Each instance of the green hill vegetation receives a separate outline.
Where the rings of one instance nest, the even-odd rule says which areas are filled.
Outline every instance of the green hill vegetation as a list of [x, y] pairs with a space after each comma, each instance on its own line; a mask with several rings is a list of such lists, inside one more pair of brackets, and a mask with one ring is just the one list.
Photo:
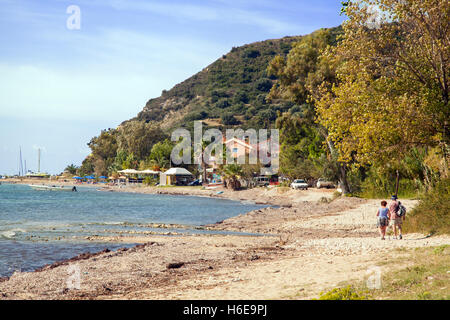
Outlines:
[[285, 111], [292, 107], [292, 103], [269, 103], [266, 99], [268, 93], [273, 85], [275, 78], [267, 73], [268, 64], [277, 55], [287, 56], [292, 47], [302, 37], [287, 37], [280, 39], [269, 40], [232, 48], [232, 50], [204, 69], [190, 78], [178, 84], [170, 90], [164, 90], [160, 97], [149, 100], [143, 110], [132, 120], [161, 123], [162, 128], [168, 129], [183, 126], [188, 126], [195, 120], [203, 120], [207, 123], [225, 126], [235, 125], [239, 124], [254, 127], [268, 126], [267, 121], [274, 122], [277, 116], [277, 111]]

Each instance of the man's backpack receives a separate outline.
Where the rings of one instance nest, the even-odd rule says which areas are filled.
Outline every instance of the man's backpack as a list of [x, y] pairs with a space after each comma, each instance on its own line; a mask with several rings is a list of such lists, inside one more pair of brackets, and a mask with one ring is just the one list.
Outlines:
[[398, 208], [398, 212], [397, 210], [396, 214], [398, 217], [402, 217], [405, 216], [406, 212], [406, 207], [399, 202]]

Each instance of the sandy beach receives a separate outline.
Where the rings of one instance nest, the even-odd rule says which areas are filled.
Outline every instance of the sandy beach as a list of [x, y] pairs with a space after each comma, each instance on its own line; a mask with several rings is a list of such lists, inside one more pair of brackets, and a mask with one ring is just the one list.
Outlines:
[[[405, 254], [395, 248], [412, 248], [450, 244], [450, 238], [446, 236], [426, 237], [420, 234], [407, 234], [401, 242], [388, 237], [384, 242], [378, 238], [375, 215], [380, 201], [343, 197], [334, 198], [333, 190], [311, 189], [302, 191], [285, 188], [258, 188], [234, 192], [221, 188], [206, 190], [201, 188], [181, 187], [164, 188], [150, 187], [104, 187], [105, 191], [118, 192], [162, 193], [214, 197], [268, 204], [267, 208], [256, 210], [203, 228], [213, 230], [237, 231], [262, 234], [259, 236], [215, 235], [192, 235], [174, 236], [125, 234], [119, 237], [90, 237], [90, 241], [141, 243], [133, 248], [80, 256], [69, 261], [58, 262], [34, 272], [16, 272], [8, 279], [0, 280], [0, 299], [305, 299], [316, 298], [321, 291], [351, 280], [363, 280], [368, 269], [388, 259]], [[80, 272], [80, 285], [78, 290], [67, 285], [74, 268]], [[416, 204], [416, 200], [403, 200], [409, 210]]]

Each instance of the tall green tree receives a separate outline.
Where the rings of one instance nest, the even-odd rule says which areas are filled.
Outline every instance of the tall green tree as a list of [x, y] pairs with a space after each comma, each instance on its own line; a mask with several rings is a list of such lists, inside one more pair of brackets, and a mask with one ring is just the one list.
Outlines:
[[92, 151], [91, 156], [92, 160], [91, 161], [94, 167], [94, 172], [98, 175], [106, 175], [108, 172], [108, 167], [112, 165], [117, 152], [117, 131], [114, 129], [110, 129], [108, 130], [103, 130], [99, 136], [92, 138], [88, 145]]
[[150, 162], [159, 168], [170, 168], [171, 164], [171, 153], [174, 146], [174, 143], [168, 139], [165, 139], [164, 141], [156, 143], [152, 148], [151, 151], [149, 158], [148, 157], [149, 162]]
[[118, 129], [117, 142], [119, 150], [123, 150], [127, 152], [127, 154], [132, 154], [139, 160], [143, 160], [148, 157], [154, 144], [165, 139], [167, 137], [158, 125], [151, 123], [152, 122], [147, 123], [143, 121], [130, 121], [121, 125]]
[[[268, 73], [276, 77], [278, 81], [272, 88], [268, 98], [271, 101], [278, 99], [289, 100], [299, 105], [303, 105], [308, 102], [313, 106], [315, 102], [314, 97], [318, 97], [324, 88], [331, 88], [333, 84], [337, 82], [336, 71], [336, 66], [321, 55], [328, 47], [336, 44], [342, 31], [339, 27], [335, 29], [322, 29], [302, 38], [292, 49], [286, 57], [278, 56], [273, 59], [268, 68]], [[319, 126], [315, 123], [316, 117], [315, 109], [314, 111], [306, 115], [305, 120], [309, 120], [309, 126], [314, 127], [316, 131], [322, 135], [324, 141], [326, 141], [325, 147], [328, 149], [329, 159], [339, 162], [335, 165], [339, 169], [337, 175], [343, 192], [346, 193], [351, 190], [347, 181], [347, 165], [343, 162], [338, 161], [337, 154], [333, 141], [329, 138], [327, 128], [322, 126]], [[298, 154], [298, 146], [289, 146], [289, 143], [285, 142], [284, 149], [286, 153], [282, 152], [280, 160], [286, 164], [295, 163], [298, 167], [302, 166], [304, 171], [311, 166]]]

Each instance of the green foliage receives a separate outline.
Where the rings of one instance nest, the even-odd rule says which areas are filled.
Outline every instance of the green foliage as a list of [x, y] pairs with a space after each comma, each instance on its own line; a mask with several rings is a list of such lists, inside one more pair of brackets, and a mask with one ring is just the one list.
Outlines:
[[67, 166], [64, 171], [69, 172], [67, 173], [73, 174], [73, 175], [77, 173], [77, 170], [80, 168], [78, 167], [73, 164], [72, 164], [68, 166]]
[[277, 119], [276, 126], [280, 131], [280, 171], [286, 176], [292, 179], [298, 178], [311, 179], [317, 179], [323, 174], [318, 159], [323, 154], [323, 139], [315, 128], [315, 124], [305, 119], [287, 113]]
[[244, 175], [244, 171], [242, 167], [238, 164], [228, 164], [230, 165], [225, 165], [222, 170], [222, 172], [225, 182], [226, 187], [234, 190], [238, 190], [241, 186], [239, 179], [241, 179]]
[[154, 164], [155, 165], [159, 168], [169, 168], [171, 164], [171, 162], [170, 158], [172, 150], [175, 144], [168, 139], [164, 140], [164, 141], [156, 143], [152, 148], [149, 158], [149, 162]]
[[342, 288], [336, 288], [324, 293], [324, 292], [321, 293], [319, 299], [317, 300], [368, 300], [369, 298], [366, 293], [359, 291], [358, 291], [353, 287], [349, 285], [349, 286]]
[[165, 139], [166, 135], [161, 130], [159, 126], [155, 124], [136, 121], [130, 121], [121, 125], [118, 130], [117, 139], [118, 149], [126, 151], [129, 154], [133, 154], [137, 160], [145, 159], [149, 154], [153, 145], [157, 142]]
[[220, 99], [220, 100], [216, 102], [215, 107], [222, 109], [224, 109], [230, 106], [230, 101], [229, 103], [228, 99]]
[[82, 177], [84, 176], [93, 174], [95, 170], [94, 161], [94, 159], [92, 155], [90, 155], [84, 159], [81, 166], [80, 167], [77, 171], [77, 175]]
[[433, 249], [433, 253], [436, 255], [442, 255], [447, 248], [450, 247], [450, 245], [442, 245]]
[[235, 125], [239, 123], [239, 121], [234, 117], [232, 113], [226, 113], [221, 116], [221, 120], [224, 125]]
[[407, 213], [407, 217], [404, 224], [405, 231], [410, 232], [418, 232], [426, 234], [431, 233], [437, 233], [450, 234], [450, 179], [448, 178], [440, 181], [430, 190], [422, 195], [418, 205], [414, 207], [414, 209]]
[[[256, 105], [268, 109], [272, 105], [266, 103], [265, 98], [272, 85], [272, 81], [268, 78], [266, 70], [270, 61], [277, 55], [285, 56], [294, 42], [298, 41], [302, 37], [287, 37], [282, 39], [258, 42], [239, 47], [235, 47], [226, 55], [226, 59], [222, 57], [192, 77], [178, 84], [170, 90], [165, 91], [161, 97], [149, 100], [144, 108], [134, 120], [148, 121], [162, 123], [169, 129], [182, 126], [187, 122], [212, 118], [220, 118], [224, 113], [233, 112], [234, 116], [244, 116], [245, 121], [251, 118], [246, 113], [248, 108]], [[261, 126], [264, 122], [261, 118], [248, 125]], [[173, 113], [181, 113], [184, 117], [175, 117]], [[171, 113], [171, 117], [166, 116]]]
[[159, 182], [160, 181], [156, 178], [154, 177], [150, 177], [148, 176], [144, 178], [143, 182], [144, 184], [149, 186], [153, 186]]
[[259, 79], [255, 84], [257, 90], [264, 92], [269, 92], [273, 85], [272, 81], [268, 79], [266, 79], [262, 78], [264, 79]]
[[243, 52], [243, 57], [246, 58], [256, 58], [260, 56], [261, 55], [259, 51], [260, 50], [254, 49], [248, 49]]

